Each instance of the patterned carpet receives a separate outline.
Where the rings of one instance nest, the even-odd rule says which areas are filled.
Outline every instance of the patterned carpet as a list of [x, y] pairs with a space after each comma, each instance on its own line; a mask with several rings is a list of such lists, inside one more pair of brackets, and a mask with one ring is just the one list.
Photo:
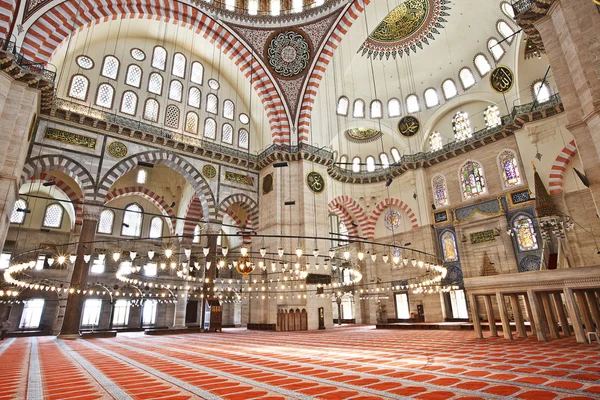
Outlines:
[[61, 341], [51, 337], [8, 339], [0, 344], [0, 399], [206, 399], [367, 399], [390, 398], [449, 399], [453, 398], [586, 399], [600, 398], [600, 346], [578, 344], [570, 338], [540, 343], [531, 338], [510, 342], [500, 338], [475, 340], [472, 332], [381, 330], [358, 326], [315, 332], [252, 332], [240, 329], [225, 330], [222, 334], [193, 334], [157, 337], [150, 337], [139, 334], [122, 334], [112, 339]]

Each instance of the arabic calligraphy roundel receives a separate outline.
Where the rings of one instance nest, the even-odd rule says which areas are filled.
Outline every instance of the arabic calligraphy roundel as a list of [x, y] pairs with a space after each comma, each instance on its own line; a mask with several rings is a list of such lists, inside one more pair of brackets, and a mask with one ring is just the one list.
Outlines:
[[289, 30], [278, 33], [270, 40], [266, 51], [267, 55], [267, 59], [270, 66], [275, 72], [283, 77], [290, 78], [298, 75], [305, 71], [310, 62], [311, 56], [311, 50], [310, 45], [306, 38], [300, 32]]
[[307, 174], [306, 179], [308, 187], [313, 191], [313, 192], [318, 194], [323, 192], [325, 188], [325, 182], [323, 176], [317, 172], [313, 171]]

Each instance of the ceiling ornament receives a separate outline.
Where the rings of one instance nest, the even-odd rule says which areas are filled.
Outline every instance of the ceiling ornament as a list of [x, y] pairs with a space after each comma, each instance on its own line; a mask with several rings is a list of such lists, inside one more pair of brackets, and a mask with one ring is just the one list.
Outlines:
[[498, 66], [491, 72], [490, 77], [490, 84], [493, 90], [498, 93], [503, 94], [509, 92], [512, 88], [514, 84], [514, 75], [512, 71], [508, 67], [504, 66]]
[[424, 44], [428, 45], [430, 40], [435, 40], [435, 36], [447, 21], [444, 17], [448, 16], [450, 0], [406, 0], [389, 13], [375, 29], [361, 46], [358, 52], [373, 58], [379, 57], [381, 59], [385, 56], [386, 58], [407, 55], [417, 51], [417, 48], [422, 49]]
[[365, 143], [372, 142], [382, 137], [383, 133], [378, 130], [370, 128], [353, 128], [345, 131], [345, 135], [348, 140], [355, 143]]
[[402, 118], [398, 124], [398, 128], [399, 132], [402, 136], [409, 137], [414, 136], [419, 133], [420, 129], [420, 121], [415, 117], [411, 116], [407, 116]]
[[128, 153], [128, 149], [126, 145], [121, 142], [115, 141], [111, 143], [110, 143], [108, 147], [108, 152], [112, 157], [117, 158], [121, 158], [125, 157]]
[[266, 52], [268, 62], [273, 71], [283, 77], [290, 78], [299, 75], [306, 70], [309, 65], [311, 58], [311, 49], [308, 40], [300, 33], [296, 31], [288, 30], [276, 34], [269, 42]]

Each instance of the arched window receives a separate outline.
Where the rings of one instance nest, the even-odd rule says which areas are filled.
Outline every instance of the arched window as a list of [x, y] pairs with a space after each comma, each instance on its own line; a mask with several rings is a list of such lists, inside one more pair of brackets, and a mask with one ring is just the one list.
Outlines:
[[142, 70], [138, 65], [132, 64], [128, 66], [126, 74], [126, 79], [125, 81], [126, 85], [132, 86], [138, 88], [142, 87], [141, 86], [142, 76]]
[[467, 113], [459, 111], [453, 118], [452, 122], [454, 133], [455, 139], [459, 141], [467, 139], [472, 137], [472, 132], [469, 117]]
[[380, 163], [382, 164], [382, 168], [386, 169], [389, 168], [389, 159], [387, 154], [385, 153], [381, 153], [379, 157], [380, 157]]
[[400, 162], [401, 158], [401, 156], [397, 148], [391, 148], [391, 153], [395, 163], [396, 163]]
[[207, 138], [212, 139], [216, 139], [216, 124], [215, 120], [211, 118], [207, 118], [205, 121], [204, 128], [204, 137]]
[[340, 163], [340, 168], [345, 169], [347, 169], [348, 157], [346, 155], [342, 155], [340, 158], [339, 165]]
[[349, 101], [347, 97], [343, 96], [339, 98], [337, 106], [336, 113], [341, 116], [347, 116], [348, 114], [349, 105]]
[[504, 56], [505, 52], [504, 48], [499, 44], [497, 40], [493, 38], [489, 40], [487, 44], [488, 48], [494, 59], [494, 60], [498, 61]]
[[352, 171], [356, 173], [360, 172], [361, 168], [361, 161], [359, 157], [355, 157], [353, 158], [352, 167]]
[[425, 91], [424, 95], [425, 99], [426, 107], [431, 108], [436, 106], [440, 104], [439, 96], [437, 92], [434, 88], [430, 88]]
[[383, 106], [380, 100], [373, 100], [370, 105], [370, 117], [373, 119], [379, 119], [383, 117]]
[[107, 55], [104, 59], [102, 68], [101, 75], [108, 78], [116, 80], [118, 75], [120, 62], [117, 58], [111, 55]]
[[406, 104], [408, 113], [415, 113], [420, 111], [420, 105], [418, 97], [414, 94], [410, 95], [406, 98]]
[[375, 160], [373, 156], [368, 156], [366, 159], [366, 164], [367, 170], [368, 172], [372, 172], [375, 171]]
[[509, 26], [507, 22], [503, 21], [499, 21], [497, 25], [497, 29], [504, 39], [507, 39], [508, 43], [512, 43], [514, 36], [515, 33], [513, 29]]
[[249, 132], [245, 129], [243, 128], [238, 131], [238, 147], [239, 147], [243, 149], [249, 149]]
[[138, 99], [137, 95], [132, 91], [125, 91], [122, 96], [120, 111], [125, 114], [134, 115], [136, 114], [137, 103]]
[[395, 98], [393, 98], [388, 101], [388, 115], [390, 118], [399, 117], [401, 114], [401, 105], [399, 100]]
[[277, 16], [280, 14], [281, 8], [281, 0], [270, 0], [270, 12], [271, 16]]
[[248, 8], [247, 8], [249, 16], [250, 15], [257, 15], [258, 11], [258, 0], [248, 0]]
[[446, 100], [450, 99], [458, 95], [458, 91], [455, 83], [452, 79], [448, 79], [443, 82], [442, 87]]
[[159, 112], [159, 107], [160, 109], [159, 103], [157, 100], [150, 98], [146, 100], [144, 108], [143, 118], [146, 120], [153, 122], [158, 122]]
[[89, 87], [89, 80], [83, 75], [76, 74], [72, 77], [69, 89], [69, 93], [68, 96], [78, 100], [86, 101]]
[[339, 224], [338, 228], [339, 240], [338, 245], [342, 246], [348, 244], [349, 233], [348, 229], [344, 223], [344, 222], [340, 221]]
[[149, 76], [148, 85], [148, 92], [159, 95], [162, 95], [163, 83], [163, 78], [160, 74], [156, 72], [152, 72]]
[[145, 169], [141, 168], [137, 171], [136, 182], [139, 184], [145, 184], [147, 180], [147, 172]]
[[442, 149], [443, 146], [441, 134], [438, 132], [432, 132], [429, 137], [430, 143], [430, 150], [433, 152], [437, 151]]
[[498, 106], [494, 105], [489, 105], [484, 112], [484, 117], [487, 129], [491, 129], [502, 125], [502, 119], [500, 115], [500, 111]]
[[363, 100], [359, 99], [358, 99], [354, 101], [353, 110], [353, 117], [356, 118], [364, 118], [365, 116], [365, 104]]
[[114, 96], [114, 89], [109, 83], [103, 83], [98, 86], [95, 103], [98, 106], [106, 108], [112, 108], [113, 104]]
[[186, 77], [185, 76], [186, 61], [186, 57], [181, 53], [180, 54], [179, 52], [174, 54], [173, 59], [172, 71], [172, 75], [182, 78]]
[[180, 111], [178, 107], [174, 105], [168, 105], [165, 110], [165, 117], [164, 124], [166, 127], [178, 129], [179, 125]]
[[169, 89], [168, 98], [175, 101], [181, 102], [182, 100], [183, 86], [181, 82], [177, 80], [172, 80], [170, 84]]
[[513, 226], [515, 231], [518, 245], [521, 252], [526, 251], [530, 251], [539, 249], [537, 242], [535, 231], [532, 220], [525, 216], [520, 216], [515, 219]]
[[98, 223], [97, 232], [103, 234], [112, 234], [114, 222], [114, 212], [111, 210], [103, 210], [100, 215], [99, 221]]
[[63, 207], [58, 203], [55, 203], [48, 205], [45, 211], [43, 223], [43, 227], [56, 228], [60, 228], [62, 224], [62, 220], [64, 211]]
[[156, 46], [153, 51], [152, 61], [151, 63], [152, 67], [165, 71], [166, 66], [167, 52], [164, 48], [160, 46]]
[[551, 96], [551, 92], [549, 86], [541, 81], [537, 81], [533, 86], [533, 96], [539, 104], [550, 100]]
[[483, 77], [484, 76], [491, 71], [491, 66], [489, 62], [486, 57], [482, 54], [478, 54], [474, 59], [474, 63], [477, 69], [479, 74]]
[[468, 89], [475, 85], [476, 81], [474, 76], [472, 72], [469, 68], [465, 67], [466, 68], [461, 69], [459, 73], [459, 77], [464, 90]]
[[199, 88], [195, 87], [190, 87], [188, 95], [188, 105], [195, 108], [199, 109], [201, 104], [201, 92]]
[[483, 168], [479, 163], [473, 161], [469, 161], [464, 164], [460, 170], [460, 179], [464, 201], [481, 195], [487, 192]]
[[518, 161], [514, 152], [509, 150], [505, 150], [499, 154], [498, 158], [502, 174], [503, 181], [505, 188], [507, 188], [520, 185], [522, 182], [519, 169], [519, 165]]
[[223, 108], [223, 117], [232, 121], [234, 120], [235, 108], [233, 101], [232, 101], [228, 99], [224, 101]]
[[123, 216], [121, 235], [124, 236], [139, 237], [141, 234], [142, 223], [143, 217], [143, 210], [138, 204], [134, 203], [128, 205], [125, 209]]
[[153, 239], [162, 237], [163, 225], [163, 219], [160, 217], [156, 216], [151, 219], [149, 234], [149, 238]]
[[197, 113], [190, 111], [186, 114], [185, 129], [185, 131], [192, 134], [196, 135], [198, 133], [199, 123], [199, 118]]
[[438, 174], [433, 177], [432, 182], [432, 187], [435, 206], [439, 208], [447, 206], [449, 203], [448, 196], [448, 192], [446, 182], [444, 175]]
[[515, 15], [514, 10], [511, 4], [507, 2], [503, 2], [501, 5], [502, 10], [506, 16], [507, 15], [509, 18], [514, 19], [515, 17]]
[[201, 229], [199, 225], [196, 225], [194, 229], [194, 232], [193, 243], [200, 243], [200, 239]]
[[218, 115], [218, 97], [214, 94], [210, 93], [207, 95], [206, 106], [206, 111], [213, 114]]
[[222, 136], [221, 140], [223, 143], [232, 144], [233, 142], [233, 129], [232, 125], [225, 123], [222, 127]]
[[22, 199], [18, 199], [15, 203], [11, 215], [10, 219], [10, 223], [21, 224], [24, 222], [26, 214], [25, 210], [26, 211], [28, 206], [26, 201]]
[[191, 82], [201, 85], [202, 85], [203, 81], [203, 76], [204, 70], [203, 66], [200, 62], [196, 61], [192, 62], [190, 78]]
[[303, 8], [303, 0], [293, 0], [292, 3], [292, 12], [294, 13], [298, 13], [302, 12]]
[[454, 262], [458, 261], [458, 257], [456, 243], [455, 235], [451, 232], [447, 231], [442, 235], [441, 239], [444, 258], [444, 262]]

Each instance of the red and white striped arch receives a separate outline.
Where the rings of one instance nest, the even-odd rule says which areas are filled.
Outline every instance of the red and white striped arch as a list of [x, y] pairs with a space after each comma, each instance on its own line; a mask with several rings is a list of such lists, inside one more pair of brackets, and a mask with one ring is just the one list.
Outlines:
[[382, 213], [389, 207], [393, 207], [401, 210], [405, 212], [409, 219], [413, 230], [414, 229], [419, 227], [416, 215], [409, 206], [399, 199], [393, 198], [386, 198], [379, 203], [371, 213], [371, 214], [365, 228], [365, 236], [370, 239], [374, 239], [376, 225], [379, 218]]
[[298, 125], [298, 142], [308, 142], [310, 137], [311, 114], [321, 81], [325, 75], [326, 68], [333, 58], [335, 51], [350, 28], [364, 10], [371, 0], [354, 0], [338, 23], [336, 27], [328, 39], [310, 75], [304, 94], [302, 104], [300, 109]]
[[194, 235], [194, 231], [196, 227], [203, 218], [202, 205], [201, 201], [195, 193], [187, 207], [185, 215], [185, 219], [183, 231], [183, 235], [188, 237], [192, 237]]
[[559, 154], [556, 159], [551, 168], [550, 174], [549, 183], [550, 194], [554, 194], [563, 192], [563, 184], [564, 174], [568, 165], [573, 157], [576, 155], [577, 151], [575, 140], [572, 140]]
[[74, 223], [77, 225], [81, 225], [83, 223], [82, 214], [83, 207], [82, 202], [83, 204], [84, 199], [82, 195], [77, 193], [71, 186], [58, 178], [52, 175], [42, 172], [37, 176], [33, 177], [28, 181], [33, 182], [41, 182], [50, 181], [54, 180], [57, 183], [53, 187], [59, 190], [71, 201], [74, 208], [75, 214], [75, 219]]
[[0, 0], [0, 39], [5, 39], [10, 40], [8, 36], [12, 26], [13, 22], [14, 15], [16, 11], [16, 0]]
[[113, 0], [68, 0], [59, 3], [39, 17], [27, 30], [22, 46], [24, 55], [37, 62], [48, 62], [54, 52], [69, 36], [71, 32], [86, 26], [120, 18], [149, 19], [171, 22], [192, 29], [220, 49], [239, 67], [241, 71], [251, 82], [265, 108], [270, 125], [273, 143], [280, 144], [290, 142], [290, 126], [282, 98], [278, 92], [275, 84], [256, 57], [248, 50], [247, 46], [233, 35], [222, 25], [193, 6], [174, 0], [131, 0], [127, 1]]
[[334, 204], [330, 203], [328, 206], [328, 210], [330, 214], [336, 214], [344, 224], [348, 230], [349, 236], [359, 236], [358, 227], [355, 225], [351, 215], [349, 213], [342, 205], [338, 204]]

